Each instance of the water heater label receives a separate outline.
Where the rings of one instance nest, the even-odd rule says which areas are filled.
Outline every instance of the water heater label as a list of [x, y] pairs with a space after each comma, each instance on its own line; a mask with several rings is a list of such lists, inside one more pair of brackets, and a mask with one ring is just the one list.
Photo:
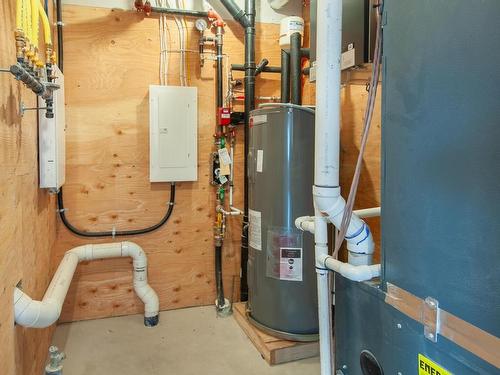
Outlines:
[[280, 250], [280, 280], [295, 281], [302, 281], [302, 264], [303, 266], [302, 257], [302, 248], [291, 248], [281, 247]]
[[256, 211], [249, 209], [249, 245], [253, 248], [257, 250], [262, 250], [262, 238], [261, 217], [261, 211]]
[[262, 173], [263, 171], [263, 150], [257, 150], [257, 154], [256, 169], [257, 172]]
[[452, 373], [446, 370], [439, 365], [429, 359], [420, 353], [418, 356], [418, 375], [453, 375]]
[[265, 123], [267, 123], [267, 115], [255, 115], [251, 117], [251, 121], [252, 125], [257, 125]]

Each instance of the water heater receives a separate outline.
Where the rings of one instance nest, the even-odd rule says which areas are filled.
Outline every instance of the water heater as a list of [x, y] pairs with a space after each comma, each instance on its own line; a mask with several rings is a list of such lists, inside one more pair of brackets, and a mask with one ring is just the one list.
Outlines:
[[303, 341], [316, 340], [318, 332], [316, 277], [314, 263], [314, 244], [312, 236], [303, 236], [303, 233], [295, 228], [294, 222], [297, 217], [315, 214], [310, 190], [313, 183], [314, 159], [314, 113], [311, 109], [289, 104], [274, 104], [251, 112], [248, 164], [249, 192], [249, 250], [248, 273], [249, 296], [248, 307], [250, 321], [263, 330], [282, 338]]

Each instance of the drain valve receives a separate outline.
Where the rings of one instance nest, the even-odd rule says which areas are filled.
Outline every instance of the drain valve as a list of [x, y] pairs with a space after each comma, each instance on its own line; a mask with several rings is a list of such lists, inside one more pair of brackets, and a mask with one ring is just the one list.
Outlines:
[[59, 349], [55, 346], [50, 346], [49, 351], [49, 362], [45, 369], [45, 375], [62, 375], [63, 366], [62, 362], [66, 357], [65, 353], [59, 351]]

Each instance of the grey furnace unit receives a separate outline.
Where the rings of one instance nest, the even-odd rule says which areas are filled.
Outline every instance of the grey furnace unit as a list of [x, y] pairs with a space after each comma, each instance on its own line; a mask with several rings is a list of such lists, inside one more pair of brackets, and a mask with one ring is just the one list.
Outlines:
[[296, 229], [294, 222], [298, 216], [314, 215], [311, 190], [313, 183], [314, 159], [314, 111], [308, 108], [286, 104], [278, 104], [251, 111], [248, 164], [249, 190], [249, 249], [248, 272], [249, 298], [248, 302], [249, 318], [255, 325], [276, 336], [299, 341], [317, 340], [318, 328], [316, 280], [313, 238]]
[[336, 309], [335, 313], [336, 369], [338, 375], [376, 374], [437, 375], [500, 374], [500, 70], [491, 64], [500, 60], [500, 0], [385, 0], [383, 19], [382, 185], [382, 275], [380, 283], [354, 283], [336, 275]]

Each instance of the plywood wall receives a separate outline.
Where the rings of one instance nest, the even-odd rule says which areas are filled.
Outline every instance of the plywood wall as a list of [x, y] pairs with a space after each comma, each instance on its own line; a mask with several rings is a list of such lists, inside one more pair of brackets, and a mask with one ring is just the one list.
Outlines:
[[[138, 228], [155, 224], [164, 214], [169, 197], [169, 184], [149, 183], [149, 142], [148, 85], [158, 84], [159, 58], [158, 20], [137, 13], [90, 7], [64, 6], [65, 36], [65, 70], [67, 105], [67, 173], [64, 191], [68, 219], [83, 230], [102, 230]], [[214, 219], [214, 189], [209, 183], [209, 158], [212, 150], [215, 119], [215, 88], [213, 63], [209, 60], [201, 70], [197, 54], [188, 54], [190, 84], [198, 87], [199, 116], [198, 159], [198, 182], [178, 184], [174, 211], [167, 225], [153, 233], [126, 239], [136, 242], [144, 248], [149, 258], [149, 274], [151, 283], [159, 295], [162, 310], [199, 305], [213, 304], [215, 292], [214, 277], [214, 250], [212, 226]], [[61, 320], [68, 321], [143, 312], [143, 306], [132, 291], [130, 259], [100, 261], [80, 265], [65, 304]], [[241, 222], [238, 217], [230, 220], [223, 252], [225, 293], [238, 299], [239, 283], [239, 261]], [[266, 56], [272, 64], [279, 64], [280, 59], [277, 44], [279, 25], [258, 25], [257, 59]], [[243, 63], [243, 33], [241, 27], [230, 21], [224, 39], [224, 52], [229, 54], [231, 63]], [[60, 260], [65, 251], [77, 245], [95, 241], [79, 238], [71, 233], [59, 223], [56, 263]], [[242, 208], [242, 131], [238, 135], [236, 162], [235, 205]], [[259, 78], [260, 86], [259, 95], [278, 95], [280, 77], [264, 74]], [[178, 54], [171, 52], [169, 84], [178, 85]], [[197, 50], [198, 34], [189, 20], [189, 49]], [[174, 23], [170, 22], [171, 50], [178, 50], [177, 31]]]
[[[50, 264], [55, 236], [55, 199], [46, 192], [38, 189], [37, 140], [37, 122], [35, 113], [31, 110], [22, 118], [18, 115], [20, 99], [29, 107], [35, 106], [35, 96], [9, 74], [0, 72], [0, 265], [0, 373], [8, 375], [40, 375], [42, 371], [53, 329], [27, 329], [14, 326], [13, 305], [13, 289], [20, 280], [23, 288], [32, 298], [41, 299], [50, 280], [51, 271]], [[0, 67], [4, 68], [15, 62], [15, 47], [13, 37], [14, 30], [15, 0], [0, 1], [0, 12], [2, 19], [0, 26]]]
[[[150, 184], [148, 177], [149, 160], [148, 129], [148, 84], [158, 84], [158, 62], [159, 46], [157, 20], [136, 13], [100, 8], [65, 6], [65, 67], [67, 106], [67, 183], [64, 190], [68, 219], [83, 230], [103, 230], [137, 228], [156, 223], [164, 213], [169, 196], [169, 186], [165, 184]], [[200, 70], [197, 54], [189, 54], [189, 68], [190, 84], [198, 87], [199, 111], [198, 163], [199, 181], [192, 183], [178, 183], [175, 211], [166, 226], [154, 233], [126, 239], [139, 243], [148, 253], [150, 282], [160, 295], [161, 310], [212, 304], [215, 298], [213, 237], [212, 230], [214, 215], [214, 190], [209, 184], [209, 155], [212, 149], [215, 115], [215, 91], [213, 65], [209, 62]], [[131, 287], [131, 265], [128, 259], [95, 261], [80, 265], [66, 301], [61, 321], [88, 319], [142, 312], [143, 305], [135, 296]], [[341, 176], [346, 193], [356, 156], [366, 96], [364, 86], [352, 85], [343, 90], [343, 124], [342, 159], [345, 167]], [[377, 111], [358, 201], [359, 207], [370, 207], [379, 203], [379, 116]], [[238, 299], [239, 281], [239, 254], [241, 222], [231, 218], [224, 248], [224, 281], [226, 294]], [[260, 24], [257, 28], [257, 61], [266, 56], [272, 65], [279, 65], [278, 25]], [[224, 49], [232, 63], [243, 63], [243, 31], [234, 23], [229, 21], [224, 40]], [[80, 244], [99, 241], [80, 238], [72, 234], [59, 222], [55, 263], [59, 262], [65, 251]], [[257, 78], [257, 95], [279, 96], [279, 75], [264, 73]], [[242, 207], [242, 135], [240, 131], [236, 158], [235, 204]], [[178, 85], [178, 57], [171, 52], [169, 84]], [[198, 35], [189, 21], [189, 49], [196, 50]], [[176, 27], [170, 22], [171, 50], [178, 50]], [[303, 103], [314, 104], [314, 90], [306, 84]]]

